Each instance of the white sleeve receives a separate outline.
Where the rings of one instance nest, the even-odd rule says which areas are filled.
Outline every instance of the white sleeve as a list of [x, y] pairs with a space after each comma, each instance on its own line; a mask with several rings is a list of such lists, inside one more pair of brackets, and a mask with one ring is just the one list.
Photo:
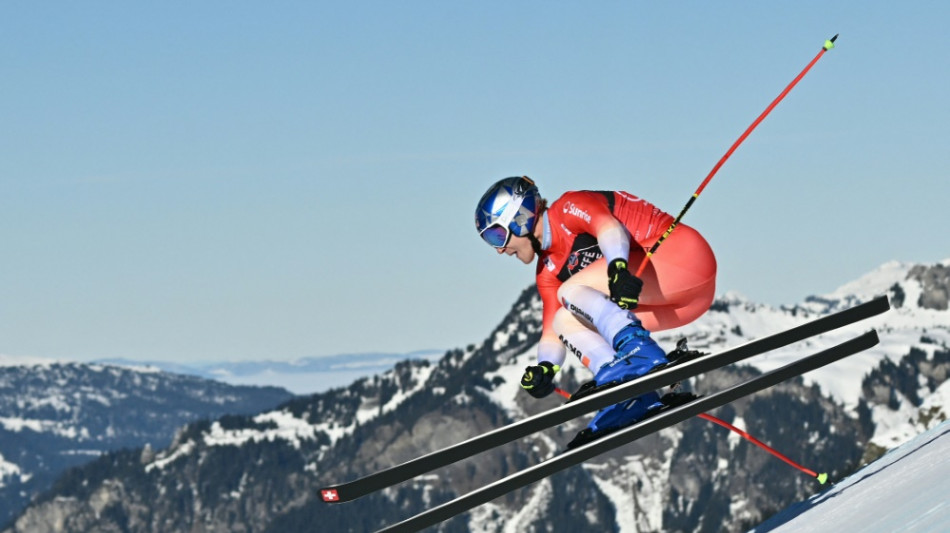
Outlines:
[[596, 237], [602, 254], [603, 254], [608, 264], [615, 259], [620, 258], [625, 260], [629, 258], [630, 244], [630, 236], [623, 224], [618, 221], [616, 226], [610, 226], [599, 232]]
[[558, 341], [556, 342], [544, 339], [539, 342], [537, 357], [538, 363], [546, 361], [558, 366], [563, 366], [566, 358], [566, 349], [562, 343]]

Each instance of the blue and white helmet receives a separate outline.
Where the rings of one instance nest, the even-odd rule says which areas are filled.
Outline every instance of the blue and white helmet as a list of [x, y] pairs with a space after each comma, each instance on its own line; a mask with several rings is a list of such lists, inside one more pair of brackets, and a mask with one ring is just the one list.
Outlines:
[[537, 222], [542, 201], [539, 190], [532, 180], [525, 176], [504, 178], [491, 186], [478, 203], [475, 214], [476, 228], [482, 238], [495, 248], [504, 248], [508, 243], [512, 234], [523, 238], [533, 231]]

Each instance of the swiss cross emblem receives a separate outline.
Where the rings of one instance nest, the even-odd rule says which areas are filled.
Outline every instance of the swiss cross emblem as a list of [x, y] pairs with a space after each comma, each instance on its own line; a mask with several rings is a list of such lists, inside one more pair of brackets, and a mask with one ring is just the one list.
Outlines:
[[334, 502], [339, 501], [339, 497], [337, 491], [333, 489], [330, 489], [321, 491], [321, 495], [324, 502]]

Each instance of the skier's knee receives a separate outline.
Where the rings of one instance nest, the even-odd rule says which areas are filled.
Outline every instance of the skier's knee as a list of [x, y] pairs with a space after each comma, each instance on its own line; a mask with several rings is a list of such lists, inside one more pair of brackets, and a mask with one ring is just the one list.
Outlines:
[[592, 326], [590, 319], [584, 313], [578, 309], [576, 311], [562, 306], [555, 314], [552, 325], [554, 331], [560, 335], [569, 334], [580, 329], [590, 329]]

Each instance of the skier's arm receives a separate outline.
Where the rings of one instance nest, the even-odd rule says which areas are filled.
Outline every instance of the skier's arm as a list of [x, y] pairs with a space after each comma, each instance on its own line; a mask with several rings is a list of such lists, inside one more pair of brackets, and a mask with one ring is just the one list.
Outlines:
[[642, 281], [627, 270], [631, 239], [629, 231], [621, 221], [615, 217], [604, 200], [604, 194], [586, 191], [572, 194], [570, 199], [565, 205], [567, 229], [579, 233], [587, 233], [595, 235], [600, 249], [608, 265], [608, 285], [610, 299], [626, 310], [637, 308], [639, 295], [642, 288]]
[[553, 328], [554, 317], [561, 305], [557, 297], [557, 291], [558, 285], [548, 284], [539, 278], [537, 287], [542, 300], [542, 332], [538, 348], [537, 357], [538, 363], [547, 362], [559, 367], [563, 365], [566, 357], [566, 349]]
[[595, 235], [597, 239], [598, 245], [608, 264], [618, 259], [626, 261], [629, 256], [630, 246], [630, 237], [628, 232], [624, 225], [611, 214], [608, 211], [605, 216], [601, 219], [595, 228]]
[[566, 349], [557, 336], [553, 329], [553, 318], [560, 305], [557, 298], [557, 285], [547, 285], [539, 278], [538, 283], [538, 290], [541, 297], [543, 306], [542, 317], [542, 334], [539, 344], [537, 356], [538, 365], [529, 365], [525, 370], [520, 383], [523, 389], [536, 398], [542, 398], [548, 396], [555, 388], [553, 381], [556, 374], [560, 369], [566, 357]]
[[631, 239], [628, 231], [623, 222], [614, 216], [610, 209], [606, 196], [614, 193], [609, 193], [594, 191], [575, 191], [567, 193], [561, 197], [556, 205], [552, 205], [552, 209], [563, 211], [561, 218], [564, 228], [574, 234], [587, 234], [595, 236], [601, 252], [609, 263], [616, 259], [627, 259], [629, 255]]

